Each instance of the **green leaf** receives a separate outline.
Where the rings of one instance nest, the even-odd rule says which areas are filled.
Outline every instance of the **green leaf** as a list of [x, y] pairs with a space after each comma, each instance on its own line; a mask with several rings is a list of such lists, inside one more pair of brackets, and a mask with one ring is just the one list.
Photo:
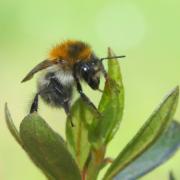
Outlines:
[[168, 126], [175, 112], [177, 106], [179, 93], [179, 89], [177, 86], [168, 96], [161, 104], [159, 108], [156, 110], [154, 112], [143, 126], [136, 135], [128, 144], [124, 149], [118, 156], [109, 168], [106, 173], [104, 177], [104, 179], [108, 179], [107, 180], [111, 179], [124, 169], [126, 167], [137, 158], [148, 148], [151, 146], [164, 131]]
[[[106, 144], [111, 140], [118, 129], [122, 118], [124, 107], [124, 90], [122, 80], [119, 63], [117, 59], [110, 59], [112, 60], [108, 60], [108, 77], [106, 81], [103, 94], [99, 104], [99, 108], [98, 108], [102, 115], [99, 119], [95, 119], [93, 122], [92, 127], [90, 133], [90, 141], [96, 146], [101, 146], [101, 144]], [[111, 57], [114, 55], [110, 49], [109, 50], [109, 57]]]
[[48, 126], [48, 125], [37, 113], [33, 113], [33, 114], [26, 116], [22, 122], [20, 126], [20, 136], [23, 142], [24, 147], [26, 151], [34, 162], [45, 174], [49, 179], [57, 180], [58, 179], [75, 180], [73, 179], [80, 180], [81, 178], [80, 173], [78, 168], [74, 160], [69, 152], [66, 147], [65, 143], [61, 137]]
[[151, 171], [166, 161], [179, 149], [180, 145], [180, 125], [177, 121], [173, 121], [165, 132], [161, 135], [157, 141], [138, 158], [130, 164], [115, 177], [116, 180], [120, 180], [122, 179], [124, 180], [137, 179], [143, 176]]
[[10, 113], [6, 102], [5, 107], [5, 117], [7, 126], [11, 134], [20, 145], [22, 146], [22, 142], [18, 131], [14, 124]]
[[[71, 109], [71, 116], [68, 117], [66, 123], [66, 136], [68, 148], [71, 153], [76, 161], [81, 171], [82, 171], [83, 168], [88, 157], [90, 150], [90, 144], [88, 140], [88, 127], [91, 122], [92, 122], [93, 116], [92, 112], [90, 110], [89, 106], [80, 99], [78, 99], [74, 104]], [[72, 121], [75, 127], [72, 127], [71, 125], [71, 121]]]

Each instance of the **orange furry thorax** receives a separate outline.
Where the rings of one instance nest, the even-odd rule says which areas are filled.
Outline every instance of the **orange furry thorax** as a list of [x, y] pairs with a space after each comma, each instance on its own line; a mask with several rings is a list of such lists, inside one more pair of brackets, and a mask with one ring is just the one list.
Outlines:
[[73, 64], [77, 62], [78, 60], [85, 61], [89, 60], [91, 56], [92, 52], [92, 51], [89, 45], [81, 41], [69, 40], [67, 40], [60, 44], [58, 44], [50, 51], [49, 55], [49, 59], [53, 61], [62, 60], [66, 61], [70, 64]]

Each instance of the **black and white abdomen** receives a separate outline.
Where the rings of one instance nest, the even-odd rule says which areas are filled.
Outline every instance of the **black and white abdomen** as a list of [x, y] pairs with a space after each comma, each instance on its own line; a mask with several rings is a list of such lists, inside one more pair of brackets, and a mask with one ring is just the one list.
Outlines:
[[69, 110], [69, 106], [72, 98], [72, 94], [74, 82], [74, 78], [71, 71], [66, 71], [59, 68], [55, 66], [55, 67], [48, 68], [46, 72], [41, 75], [38, 80], [38, 92], [39, 94], [45, 102], [54, 107], [63, 107], [65, 110], [67, 114]]

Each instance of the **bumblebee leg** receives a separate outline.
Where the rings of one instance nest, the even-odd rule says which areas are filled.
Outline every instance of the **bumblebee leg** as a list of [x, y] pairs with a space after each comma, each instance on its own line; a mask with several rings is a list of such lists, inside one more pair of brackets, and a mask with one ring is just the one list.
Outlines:
[[106, 83], [109, 89], [111, 89], [110, 86], [111, 88], [110, 81], [110, 77], [108, 75], [107, 71], [105, 69], [103, 63], [101, 67], [103, 75], [105, 79], [105, 83]]
[[75, 126], [73, 122], [71, 117], [69, 116], [71, 116], [70, 111], [70, 107], [68, 102], [66, 102], [62, 105], [66, 114], [66, 115], [70, 117], [70, 122], [72, 127], [76, 127]]
[[37, 112], [38, 108], [38, 98], [39, 94], [37, 93], [34, 98], [32, 105], [31, 104], [30, 114], [34, 112]]
[[79, 93], [83, 101], [86, 103], [95, 110], [98, 115], [100, 115], [100, 113], [97, 109], [96, 107], [91, 101], [83, 92], [81, 85], [78, 79], [79, 78], [75, 78], [77, 89], [77, 90]]
[[106, 81], [107, 79], [108, 81], [108, 74], [104, 67], [103, 63], [101, 67], [101, 68], [103, 75]]
[[[51, 83], [53, 86], [56, 92], [59, 96], [64, 96], [66, 93], [64, 90], [63, 86], [61, 86], [63, 85], [59, 83], [56, 78], [51, 78]], [[69, 98], [66, 98], [66, 96], [62, 103], [62, 106], [67, 116], [70, 116], [70, 111]], [[74, 127], [74, 125], [71, 119], [71, 126]]]

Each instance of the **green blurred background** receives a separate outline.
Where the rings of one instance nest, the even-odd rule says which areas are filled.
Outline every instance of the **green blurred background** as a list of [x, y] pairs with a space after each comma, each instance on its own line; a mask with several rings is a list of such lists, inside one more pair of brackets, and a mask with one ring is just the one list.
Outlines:
[[[61, 0], [33, 0], [29, 1], [17, 0], [0, 0], [0, 76], [1, 80], [0, 115], [0, 180], [44, 180], [45, 178], [41, 173], [31, 162], [23, 151], [10, 135], [5, 124], [3, 111], [5, 102], [7, 101], [15, 123], [18, 127], [22, 119], [27, 113], [32, 97], [36, 90], [35, 78], [31, 81], [24, 84], [19, 83], [22, 79], [31, 68], [39, 62], [46, 58], [49, 50], [53, 45], [63, 40], [71, 38], [83, 40], [90, 43], [99, 57], [106, 56], [106, 49], [110, 45], [118, 55], [127, 55], [126, 59], [121, 61], [121, 65], [126, 93], [125, 110], [124, 118], [119, 131], [111, 143], [108, 152], [109, 156], [115, 157], [142, 125], [167, 92], [180, 83], [180, 22], [179, 24], [180, 13], [179, 9], [180, 5], [180, 0], [153, 0], [149, 1], [139, 0], [95, 0], [87, 1], [73, 0], [69, 1]], [[52, 109], [40, 102], [40, 114], [47, 120], [50, 125], [64, 136], [65, 116], [64, 111]], [[173, 170], [176, 177], [180, 180], [180, 153], [176, 153], [176, 155], [168, 162], [142, 179], [142, 180], [167, 179], [168, 171]], [[101, 94], [91, 91], [86, 85], [85, 90], [96, 104]], [[175, 117], [180, 120], [180, 105]]]

